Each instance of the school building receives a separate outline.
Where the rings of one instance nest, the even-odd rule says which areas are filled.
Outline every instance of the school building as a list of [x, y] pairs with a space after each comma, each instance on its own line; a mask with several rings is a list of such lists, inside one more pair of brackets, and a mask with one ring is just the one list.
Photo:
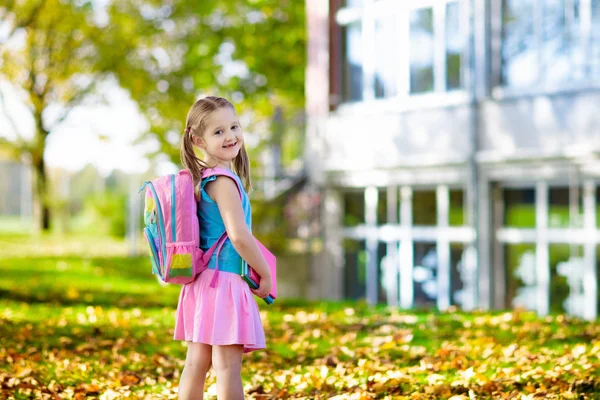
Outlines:
[[385, 303], [405, 308], [508, 309], [521, 306], [543, 315], [562, 311], [589, 319], [598, 317], [600, 253], [600, 0], [307, 0], [308, 62], [306, 73], [306, 109], [308, 117], [306, 161], [311, 183], [323, 192], [324, 255], [311, 266], [310, 296], [339, 299], [365, 299], [371, 303]]

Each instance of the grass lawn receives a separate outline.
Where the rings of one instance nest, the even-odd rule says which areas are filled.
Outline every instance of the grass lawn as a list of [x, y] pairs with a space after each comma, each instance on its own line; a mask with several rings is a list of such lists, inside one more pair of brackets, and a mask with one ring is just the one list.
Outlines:
[[[383, 307], [371, 308], [361, 302], [330, 303], [296, 300], [278, 301], [273, 306], [258, 302], [267, 336], [268, 350], [245, 355], [243, 375], [247, 395], [261, 398], [452, 399], [519, 398], [600, 398], [600, 325], [558, 315], [541, 319], [528, 312], [470, 313], [407, 312]], [[147, 257], [128, 258], [124, 243], [106, 238], [20, 237], [0, 236], [0, 399], [61, 398], [98, 398], [102, 399], [139, 398], [176, 398], [176, 389], [186, 350], [185, 343], [172, 341], [178, 286], [161, 287], [150, 273]], [[215, 393], [215, 376], [211, 373], [207, 386], [209, 395]]]

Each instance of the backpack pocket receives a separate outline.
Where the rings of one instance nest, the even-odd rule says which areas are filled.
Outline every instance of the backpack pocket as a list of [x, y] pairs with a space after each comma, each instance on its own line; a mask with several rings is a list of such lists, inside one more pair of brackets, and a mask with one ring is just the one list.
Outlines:
[[208, 267], [208, 261], [204, 259], [204, 252], [194, 244], [169, 244], [167, 247], [167, 270], [164, 281], [168, 283], [183, 284], [187, 284], [193, 282], [196, 277]]
[[166, 263], [167, 267], [164, 281], [168, 283], [183, 284], [191, 283], [195, 278], [197, 274], [194, 261], [197, 257], [196, 253], [198, 249], [193, 243], [189, 244], [168, 243], [167, 246], [167, 258]]

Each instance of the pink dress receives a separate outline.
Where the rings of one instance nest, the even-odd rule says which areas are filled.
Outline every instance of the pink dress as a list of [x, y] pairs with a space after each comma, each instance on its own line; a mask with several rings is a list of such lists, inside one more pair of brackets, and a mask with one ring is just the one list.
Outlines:
[[[242, 260], [228, 239], [223, 246], [219, 258], [219, 270], [216, 287], [209, 287], [215, 273], [216, 255], [211, 258], [208, 269], [201, 273], [193, 282], [182, 287], [177, 308], [174, 339], [216, 345], [229, 345], [238, 344], [243, 345], [245, 353], [266, 348], [265, 336], [256, 299], [249, 286], [240, 276]], [[207, 249], [219, 238], [225, 229], [217, 205], [204, 190], [205, 185], [217, 178], [213, 176], [201, 180], [201, 198], [198, 205], [201, 237], [200, 248]], [[251, 230], [251, 215], [250, 204], [247, 194], [242, 192], [242, 201], [247, 225]]]

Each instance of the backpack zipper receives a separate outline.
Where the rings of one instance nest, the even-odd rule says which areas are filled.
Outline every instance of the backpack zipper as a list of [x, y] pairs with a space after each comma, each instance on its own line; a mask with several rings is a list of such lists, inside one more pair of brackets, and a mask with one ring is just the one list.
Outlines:
[[176, 196], [175, 175], [173, 174], [170, 175], [171, 181], [171, 210], [172, 216], [171, 216], [172, 238], [172, 242], [175, 243], [177, 242], [176, 237]]
[[160, 270], [160, 262], [153, 238], [153, 236], [149, 228], [145, 227], [143, 230], [151, 250], [151, 255], [153, 259], [152, 265], [152, 269], [154, 274], [158, 274], [161, 278], [163, 278], [162, 274]]

